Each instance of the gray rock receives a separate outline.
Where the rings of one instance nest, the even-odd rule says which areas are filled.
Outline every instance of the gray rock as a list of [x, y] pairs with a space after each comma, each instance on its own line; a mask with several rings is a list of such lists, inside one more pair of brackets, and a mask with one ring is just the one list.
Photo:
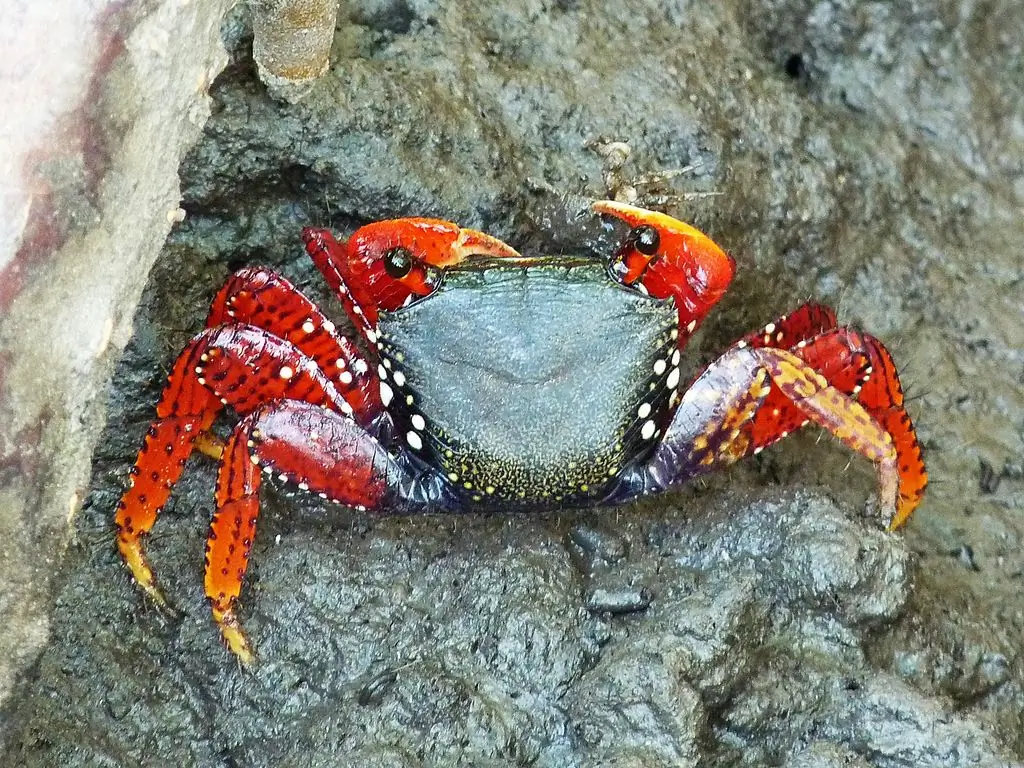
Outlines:
[[[81, 392], [60, 400], [82, 378], [45, 333], [17, 363], [22, 390], [77, 407], [12, 411], [13, 425], [40, 424], [32, 472], [7, 471], [3, 498], [40, 516], [36, 527], [12, 512], [0, 595], [26, 594], [9, 562], [41, 563], [67, 539], [48, 613], [49, 564], [41, 568], [4, 648], [32, 635], [23, 670], [49, 623], [50, 642], [0, 717], [0, 765], [537, 765], [1018, 765], [1024, 749], [1021, 481], [1011, 473], [982, 498], [977, 487], [979, 456], [998, 467], [1024, 453], [1020, 328], [1022, 179], [1020, 13], [1011, 2], [983, 8], [951, 1], [933, 9], [841, 3], [681, 4], [371, 4], [343, 10], [331, 70], [300, 105], [276, 104], [253, 78], [243, 15], [231, 16], [223, 28], [234, 62], [213, 89], [215, 108], [202, 141], [180, 166], [186, 214], [155, 265], [111, 393], [107, 428], [97, 441], [98, 401]], [[929, 387], [913, 408], [936, 483], [905, 536], [885, 534], [859, 507], [873, 492], [873, 474], [828, 441], [803, 434], [689, 491], [628, 508], [522, 517], [460, 516], [374, 519], [268, 489], [240, 613], [260, 653], [257, 667], [241, 671], [220, 647], [201, 590], [202, 551], [212, 500], [211, 463], [192, 461], [148, 544], [157, 574], [184, 617], [169, 622], [142, 601], [113, 550], [110, 517], [170, 360], [202, 322], [209, 299], [235, 263], [274, 265], [338, 314], [298, 246], [298, 229], [311, 222], [346, 233], [365, 220], [402, 215], [442, 215], [534, 249], [589, 244], [594, 232], [570, 233], [574, 194], [600, 194], [600, 160], [581, 145], [599, 135], [630, 141], [636, 174], [699, 164], [695, 177], [669, 182], [666, 193], [718, 190], [722, 196], [672, 208], [723, 243], [741, 265], [737, 283], [691, 349], [694, 366], [740, 335], [813, 295], [890, 343], [908, 382]], [[93, 277], [118, 276], [119, 318], [129, 317], [146, 264], [121, 239], [103, 271], [82, 255], [79, 268], [33, 284], [43, 308], [88, 299]], [[82, 510], [65, 530], [69, 495], [94, 443], [92, 485]], [[49, 325], [44, 316], [24, 313], [4, 321], [5, 343]], [[136, 193], [126, 182], [110, 193], [113, 213]], [[569, 534], [586, 526], [612, 533], [606, 541]], [[90, 382], [102, 379], [102, 363], [81, 363]], [[128, 320], [120, 319], [111, 344], [124, 344]], [[979, 571], [954, 556], [967, 543]], [[85, 314], [80, 329], [100, 336]]]

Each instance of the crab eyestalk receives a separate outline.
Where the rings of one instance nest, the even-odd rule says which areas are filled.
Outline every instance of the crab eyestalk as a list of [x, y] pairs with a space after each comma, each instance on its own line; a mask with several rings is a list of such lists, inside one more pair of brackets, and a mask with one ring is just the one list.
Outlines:
[[706, 235], [693, 227], [664, 214], [613, 201], [597, 201], [591, 206], [595, 212], [617, 218], [633, 228], [611, 263], [611, 270], [627, 285], [639, 284], [648, 293], [657, 298], [674, 297], [679, 311], [680, 329], [691, 334], [726, 291], [735, 273], [735, 261]]

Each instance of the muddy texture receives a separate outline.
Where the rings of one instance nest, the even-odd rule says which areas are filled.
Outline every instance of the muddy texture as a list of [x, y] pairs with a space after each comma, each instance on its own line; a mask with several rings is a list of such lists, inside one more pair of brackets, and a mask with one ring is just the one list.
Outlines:
[[[329, 73], [298, 106], [273, 103], [254, 77], [242, 17], [227, 27], [235, 62], [214, 86], [215, 109], [204, 138], [181, 168], [187, 218], [173, 233], [154, 272], [111, 394], [109, 425], [94, 458], [94, 486], [81, 515], [52, 618], [52, 641], [0, 722], [3, 765], [170, 765], [903, 766], [1018, 765], [1024, 754], [1024, 470], [1023, 319], [1024, 85], [1020, 4], [940, 3], [927, 10], [859, 3], [586, 4], [366, 3], [343, 7]], [[600, 195], [600, 159], [581, 145], [599, 134], [631, 143], [637, 173], [700, 165], [668, 191], [715, 190], [720, 196], [671, 208], [721, 242], [739, 261], [738, 281], [693, 346], [694, 362], [809, 297], [838, 305], [841, 315], [884, 338], [902, 365], [934, 484], [904, 536], [885, 535], [864, 508], [874, 485], [871, 469], [816, 434], [802, 435], [688, 491], [622, 510], [507, 517], [372, 518], [268, 489], [241, 613], [261, 656], [253, 671], [240, 670], [220, 647], [201, 594], [202, 548], [212, 502], [213, 465], [193, 460], [149, 543], [155, 569], [185, 618], [170, 623], [140, 600], [113, 550], [110, 517], [167, 368], [231, 267], [257, 262], [276, 267], [334, 308], [301, 253], [296, 233], [309, 222], [347, 233], [364, 221], [401, 215], [437, 215], [492, 232], [519, 247], [559, 249], [565, 233], [546, 234], [559, 209], [546, 189]]]

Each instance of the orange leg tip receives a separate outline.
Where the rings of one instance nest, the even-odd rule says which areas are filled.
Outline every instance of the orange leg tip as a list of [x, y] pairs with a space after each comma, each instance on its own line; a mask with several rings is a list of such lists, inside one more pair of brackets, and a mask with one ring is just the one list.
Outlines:
[[223, 455], [225, 445], [224, 441], [219, 438], [208, 431], [203, 430], [196, 439], [194, 447], [205, 455], [215, 460], [220, 460]]
[[135, 581], [151, 600], [161, 609], [172, 615], [176, 613], [156, 584], [155, 575], [147, 560], [139, 538], [126, 540], [118, 539], [118, 546], [124, 560], [130, 570]]
[[917, 506], [917, 502], [913, 502], [901, 500], [887, 530], [890, 532], [894, 532], [901, 528], [908, 523]]
[[255, 662], [255, 653], [251, 644], [241, 627], [234, 609], [233, 604], [223, 607], [213, 604], [212, 609], [213, 617], [219, 628], [225, 645], [239, 660], [244, 665], [249, 666]]

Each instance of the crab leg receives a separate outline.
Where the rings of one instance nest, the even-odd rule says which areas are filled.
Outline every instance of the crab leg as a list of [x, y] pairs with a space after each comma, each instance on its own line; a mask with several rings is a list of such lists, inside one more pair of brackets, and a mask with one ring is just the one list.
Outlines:
[[213, 616], [229, 649], [245, 663], [253, 661], [253, 649], [241, 628], [235, 610], [255, 533], [261, 473], [274, 474], [324, 498], [361, 509], [376, 509], [391, 499], [407, 498], [417, 479], [399, 464], [380, 445], [377, 440], [344, 414], [307, 402], [288, 400], [265, 404], [241, 421], [229, 437], [219, 471], [216, 490], [217, 509], [213, 518], [206, 550], [205, 591], [211, 602]]
[[[882, 409], [866, 407], [852, 397], [870, 372], [870, 354], [855, 347], [847, 352], [845, 365], [834, 364], [831, 381], [805, 358], [818, 358], [854, 332], [827, 332], [792, 351], [770, 347], [735, 346], [704, 371], [684, 394], [664, 440], [646, 466], [655, 487], [666, 488], [758, 451], [798, 427], [812, 420], [829, 431], [847, 446], [877, 464], [882, 505], [891, 512], [890, 529], [903, 525], [920, 501], [925, 476], [912, 426], [901, 405], [884, 412], [898, 415], [879, 419], [871, 412], [882, 413]], [[870, 348], [885, 349], [872, 338]], [[907, 444], [904, 435], [914, 441]]]
[[267, 401], [288, 397], [301, 399], [350, 416], [354, 410], [345, 398], [347, 390], [340, 389], [320, 371], [315, 362], [291, 344], [259, 328], [245, 325], [228, 325], [205, 330], [192, 339], [178, 358], [157, 407], [157, 418], [150, 427], [130, 474], [129, 486], [119, 503], [115, 515], [118, 547], [136, 580], [158, 605], [168, 606], [156, 585], [152, 570], [144, 554], [141, 537], [150, 531], [201, 434], [208, 430], [223, 405], [230, 405], [241, 414], [248, 413]]
[[335, 325], [319, 308], [288, 281], [270, 269], [258, 267], [239, 270], [224, 285], [213, 301], [205, 325], [210, 329], [225, 324], [245, 324], [261, 328], [290, 343], [314, 361], [326, 378], [340, 383], [345, 389], [345, 399], [352, 407], [357, 421], [365, 426], [383, 410], [375, 378], [369, 372], [369, 365], [352, 342], [338, 332]]
[[[859, 402], [877, 423], [889, 434], [897, 451], [900, 493], [899, 510], [890, 527], [897, 528], [904, 524], [923, 496], [927, 483], [927, 475], [919, 442], [910, 417], [905, 408], [902, 386], [890, 354], [878, 339], [849, 328], [835, 328], [835, 314], [826, 306], [808, 304], [745, 337], [736, 346], [788, 348], [821, 375], [834, 388]], [[808, 419], [778, 386], [773, 385], [764, 403], [748, 427], [755, 453], [806, 424]]]
[[762, 329], [749, 333], [736, 343], [740, 346], [757, 347], [772, 347], [790, 349], [827, 331], [837, 328], [837, 319], [834, 311], [828, 306], [812, 303], [808, 303], [766, 325]]

